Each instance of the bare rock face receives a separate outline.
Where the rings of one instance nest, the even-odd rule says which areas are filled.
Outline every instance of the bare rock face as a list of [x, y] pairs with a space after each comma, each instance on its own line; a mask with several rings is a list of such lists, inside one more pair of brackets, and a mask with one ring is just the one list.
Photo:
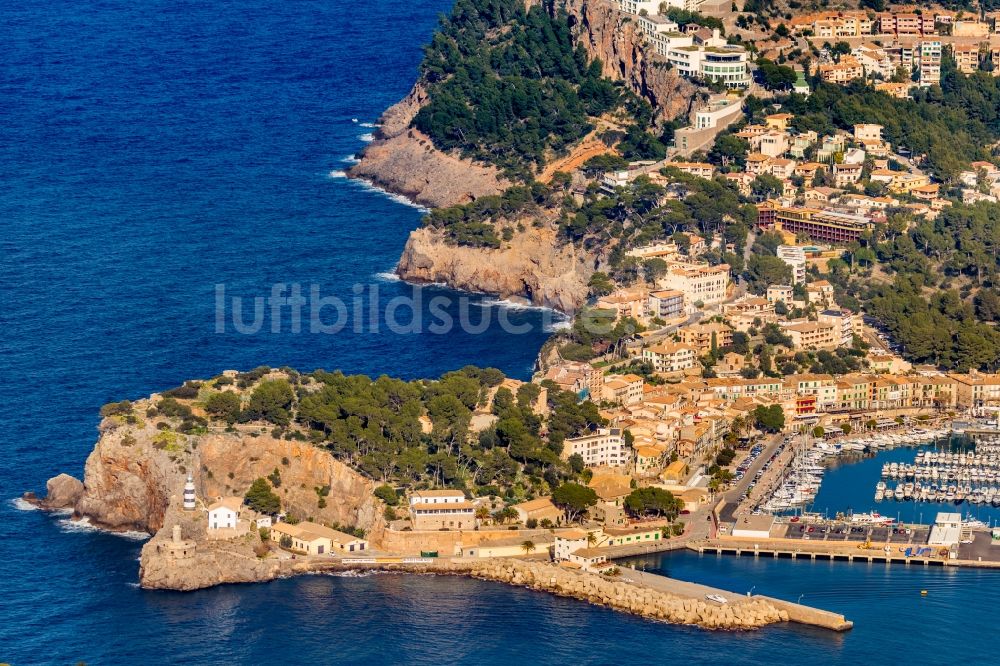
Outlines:
[[559, 243], [554, 227], [546, 226], [540, 228], [529, 227], [515, 235], [499, 249], [466, 247], [448, 244], [440, 231], [424, 227], [411, 233], [397, 269], [403, 279], [418, 282], [444, 282], [457, 289], [497, 295], [501, 298], [521, 298], [531, 303], [554, 308], [564, 312], [572, 312], [585, 302], [587, 295], [587, 283], [595, 269], [595, 259], [585, 251], [570, 244]]
[[[611, 79], [623, 81], [633, 92], [649, 101], [658, 119], [669, 120], [688, 113], [698, 92], [697, 87], [666, 66], [666, 61], [653, 57], [652, 50], [645, 47], [643, 38], [638, 34], [635, 17], [622, 13], [613, 0], [565, 0], [565, 7], [576, 42], [584, 47], [590, 57], [601, 61], [604, 75]], [[529, 4], [536, 4], [538, 0], [530, 0]]]
[[[256, 478], [271, 477], [284, 509], [301, 519], [366, 529], [370, 541], [377, 547], [385, 527], [382, 503], [373, 495], [374, 483], [335, 459], [326, 451], [305, 442], [276, 439], [260, 426], [241, 427], [241, 431], [190, 435], [160, 429], [137, 418], [132, 424], [111, 417], [101, 422], [101, 435], [87, 461], [83, 483], [64, 474], [49, 480], [47, 499], [38, 504], [44, 508], [73, 508], [75, 517], [88, 519], [92, 525], [115, 531], [144, 531], [155, 536], [143, 548], [139, 578], [143, 587], [188, 590], [224, 583], [269, 580], [286, 572], [275, 557], [258, 557], [261, 537], [254, 531], [233, 539], [209, 540], [204, 506], [223, 496], [242, 496]], [[201, 507], [191, 512], [181, 510], [184, 483], [189, 472], [193, 477]], [[173, 527], [179, 524], [186, 544], [189, 540], [192, 547], [179, 550], [171, 546]], [[135, 414], [143, 414], [150, 403], [142, 400], [135, 404]]]
[[70, 475], [63, 473], [48, 480], [46, 484], [46, 496], [42, 504], [47, 508], [56, 509], [73, 508], [84, 492], [84, 486], [82, 482]]
[[499, 194], [511, 185], [494, 168], [436, 150], [427, 136], [414, 129], [408, 129], [399, 134], [378, 139], [366, 148], [360, 162], [348, 171], [349, 176], [369, 181], [389, 191], [403, 195], [420, 204], [431, 207], [445, 207], [469, 202], [484, 196]]
[[383, 113], [375, 141], [366, 147], [359, 163], [348, 170], [348, 176], [369, 181], [391, 192], [403, 195], [420, 204], [432, 207], [443, 207], [470, 202], [480, 197], [499, 194], [511, 184], [501, 177], [497, 169], [436, 150], [428, 136], [410, 127], [414, 117], [427, 100], [427, 94], [422, 84], [418, 82], [406, 97]]
[[158, 448], [152, 442], [159, 432], [149, 424], [143, 428], [115, 424], [111, 419], [105, 419], [101, 426], [102, 434], [86, 462], [84, 480], [84, 492], [77, 502], [75, 508], [75, 515], [89, 518], [94, 525], [116, 531], [132, 530], [153, 533], [162, 528], [164, 512], [169, 503], [171, 491], [180, 494], [183, 484], [183, 473], [171, 459], [166, 451]]

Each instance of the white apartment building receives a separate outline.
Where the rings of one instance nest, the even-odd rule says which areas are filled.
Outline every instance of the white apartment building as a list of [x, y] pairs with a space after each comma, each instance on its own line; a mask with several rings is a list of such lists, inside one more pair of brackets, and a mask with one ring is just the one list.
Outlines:
[[942, 43], [939, 41], [925, 41], [920, 43], [914, 54], [918, 58], [919, 78], [919, 86], [926, 87], [940, 83], [942, 51]]
[[664, 16], [652, 15], [640, 16], [637, 21], [640, 29], [657, 54], [666, 58], [671, 48], [692, 46], [694, 42], [693, 36], [682, 33], [678, 25]]
[[777, 257], [792, 268], [792, 285], [804, 283], [806, 278], [806, 256], [803, 248], [798, 246], [783, 245], [779, 245], [776, 250]]
[[658, 345], [654, 345], [643, 350], [642, 355], [643, 360], [650, 363], [656, 372], [670, 373], [681, 372], [694, 366], [697, 360], [697, 353], [694, 347], [685, 344], [673, 343], [665, 343]]
[[730, 266], [726, 264], [712, 266], [702, 263], [700, 264], [678, 264], [669, 268], [666, 274], [661, 280], [660, 287], [666, 290], [674, 290], [683, 292], [687, 303], [694, 303], [699, 302], [706, 305], [719, 303], [725, 300], [729, 283]]
[[620, 10], [626, 13], [637, 15], [644, 11], [649, 15], [655, 15], [659, 12], [660, 0], [616, 0]]
[[748, 54], [744, 47], [737, 45], [731, 45], [723, 43], [722, 45], [712, 46], [701, 45], [679, 46], [671, 46], [667, 51], [666, 56], [672, 66], [676, 68], [681, 75], [690, 78], [696, 78], [706, 81], [718, 81], [730, 88], [744, 88], [749, 86], [751, 82], [748, 69]]
[[839, 332], [839, 342], [840, 346], [852, 346], [855, 331], [856, 317], [848, 311], [837, 309], [823, 310], [818, 314], [817, 318], [820, 323], [834, 325]]
[[582, 456], [585, 465], [589, 467], [598, 466], [620, 467], [629, 464], [629, 457], [627, 453], [622, 430], [618, 428], [602, 428], [590, 434], [579, 437], [564, 439], [562, 457], [565, 461], [575, 454]]

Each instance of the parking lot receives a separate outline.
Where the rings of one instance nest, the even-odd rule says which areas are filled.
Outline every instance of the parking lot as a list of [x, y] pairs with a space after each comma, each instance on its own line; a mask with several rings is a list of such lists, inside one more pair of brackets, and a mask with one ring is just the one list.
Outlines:
[[864, 526], [841, 523], [802, 522], [788, 524], [784, 535], [775, 535], [790, 539], [856, 542], [863, 542], [870, 539], [872, 543], [926, 544], [929, 534], [929, 529], [925, 527], [911, 528], [906, 527]]

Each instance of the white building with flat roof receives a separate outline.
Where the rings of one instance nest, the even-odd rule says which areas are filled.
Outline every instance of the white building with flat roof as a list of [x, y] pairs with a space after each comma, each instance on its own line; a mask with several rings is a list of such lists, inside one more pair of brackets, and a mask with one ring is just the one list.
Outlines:
[[950, 546], [958, 544], [961, 540], [962, 524], [962, 517], [960, 513], [942, 512], [938, 513], [928, 541], [928, 545], [937, 546]]
[[564, 439], [562, 457], [565, 461], [576, 454], [581, 456], [586, 466], [591, 467], [598, 466], [619, 467], [629, 464], [629, 457], [627, 453], [622, 430], [618, 428], [601, 428], [587, 435]]
[[744, 46], [727, 44], [714, 46], [698, 45], [671, 46], [667, 52], [666, 57], [682, 76], [721, 83], [730, 88], [744, 88], [749, 86], [751, 81], [748, 66], [748, 54]]
[[791, 267], [792, 271], [792, 285], [805, 283], [806, 277], [806, 256], [803, 248], [798, 246], [780, 245], [776, 248], [776, 253], [778, 258]]
[[660, 4], [660, 0], [616, 0], [620, 10], [630, 14], [637, 15], [644, 11], [650, 15], [654, 15], [658, 13]]

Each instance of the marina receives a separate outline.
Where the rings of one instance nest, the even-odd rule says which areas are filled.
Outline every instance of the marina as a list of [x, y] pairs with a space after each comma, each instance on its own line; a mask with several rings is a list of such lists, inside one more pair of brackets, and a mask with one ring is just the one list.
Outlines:
[[[860, 460], [866, 456], [876, 456], [881, 451], [950, 441], [954, 431], [947, 429], [933, 429], [915, 428], [907, 432], [899, 433], [876, 433], [866, 436], [831, 442], [803, 435], [786, 441], [787, 445], [793, 447], [794, 455], [778, 481], [764, 499], [752, 508], [753, 513], [758, 514], [763, 512], [777, 514], [800, 511], [814, 506], [821, 489], [824, 477], [834, 462]], [[897, 486], [890, 488], [883, 480], [876, 485], [876, 501], [887, 499], [913, 499], [915, 484], [908, 489], [903, 485], [896, 494]], [[899, 469], [899, 462], [892, 462], [885, 465], [886, 472]], [[996, 497], [1000, 503], [1000, 496], [996, 492], [991, 495], [983, 493], [982, 497]], [[1000, 452], [997, 456], [997, 472], [1000, 473]]]
[[688, 545], [699, 553], [760, 557], [935, 566], [1000, 567], [1000, 433], [996, 429], [915, 428], [908, 431], [835, 442], [800, 435], [781, 442], [773, 458], [783, 460], [766, 491], [736, 513], [718, 511], [719, 528], [716, 536]]
[[914, 463], [887, 462], [883, 465], [881, 473], [882, 479], [875, 486], [875, 501], [883, 500], [933, 502], [950, 502], [958, 505], [962, 504], [1000, 506], [1000, 437], [990, 436], [978, 440], [973, 451], [946, 451], [924, 450], [915, 452]]

